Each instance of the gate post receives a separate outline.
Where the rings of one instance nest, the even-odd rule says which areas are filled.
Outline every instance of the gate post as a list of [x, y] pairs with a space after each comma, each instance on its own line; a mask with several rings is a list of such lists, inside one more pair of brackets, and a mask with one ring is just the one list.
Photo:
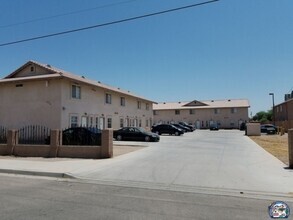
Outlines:
[[289, 129], [288, 132], [288, 146], [289, 162], [289, 168], [293, 169], [293, 129]]
[[50, 132], [50, 148], [49, 157], [58, 157], [58, 152], [59, 148], [61, 145], [62, 139], [61, 141], [62, 137], [61, 132], [59, 129], [52, 129]]
[[14, 149], [15, 147], [18, 143], [18, 131], [16, 130], [8, 130], [7, 135], [7, 145], [9, 149], [10, 147], [10, 155], [14, 155]]
[[111, 129], [104, 129], [106, 130], [102, 130], [101, 150], [101, 154], [100, 157], [103, 158], [109, 158], [113, 157], [113, 130]]

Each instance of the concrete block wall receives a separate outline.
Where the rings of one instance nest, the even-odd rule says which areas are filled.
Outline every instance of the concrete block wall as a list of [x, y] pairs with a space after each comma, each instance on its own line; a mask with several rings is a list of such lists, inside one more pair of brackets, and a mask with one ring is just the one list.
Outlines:
[[107, 129], [102, 131], [102, 142], [101, 146], [62, 146], [62, 131], [58, 130], [51, 130], [50, 139], [50, 145], [30, 145], [18, 144], [18, 130], [9, 130], [7, 134], [7, 144], [0, 144], [0, 155], [5, 156], [11, 155], [15, 156], [26, 157], [54, 157], [77, 158], [87, 158], [94, 159], [105, 158], [109, 158], [113, 157], [113, 129]]

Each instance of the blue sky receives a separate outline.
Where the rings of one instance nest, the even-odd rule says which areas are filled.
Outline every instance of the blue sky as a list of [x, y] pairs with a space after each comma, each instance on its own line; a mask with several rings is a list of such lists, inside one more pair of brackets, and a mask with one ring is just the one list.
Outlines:
[[[33, 60], [52, 65], [79, 75], [131, 91], [136, 94], [158, 102], [246, 98], [250, 100], [252, 114], [262, 110], [269, 110], [272, 105], [271, 91], [275, 94], [275, 104], [282, 103], [285, 94], [293, 90], [293, 27], [293, 0], [221, 0], [217, 2], [180, 11], [128, 22], [55, 37], [0, 47], [0, 78], [4, 77], [29, 60]], [[0, 27], [0, 44], [24, 39], [113, 21], [206, 1], [192, 0], [95, 0], [49, 0], [12, 0], [1, 2]], [[83, 12], [71, 13], [83, 10]]]

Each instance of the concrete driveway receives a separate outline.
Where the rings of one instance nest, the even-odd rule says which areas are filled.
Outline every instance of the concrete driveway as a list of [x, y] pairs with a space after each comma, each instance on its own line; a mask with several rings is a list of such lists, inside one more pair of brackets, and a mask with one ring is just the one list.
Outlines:
[[233, 130], [223, 130], [217, 131], [201, 130], [197, 130], [192, 133], [187, 133], [180, 137], [172, 136], [161, 136], [161, 141], [158, 143], [147, 143], [150, 147], [111, 159], [106, 160], [102, 160], [92, 165], [71, 171], [70, 174], [80, 178], [96, 181], [106, 182], [110, 184], [121, 184], [134, 186], [153, 187], [159, 187], [182, 188], [187, 189], [232, 191], [263, 194], [293, 196], [293, 171], [284, 168], [287, 166], [265, 151], [246, 136], [241, 131]]

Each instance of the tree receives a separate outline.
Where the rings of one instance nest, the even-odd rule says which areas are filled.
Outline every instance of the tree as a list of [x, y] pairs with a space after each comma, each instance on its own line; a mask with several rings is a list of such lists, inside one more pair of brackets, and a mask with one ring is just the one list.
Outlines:
[[267, 112], [263, 111], [261, 111], [257, 113], [256, 114], [252, 119], [255, 121], [258, 121], [262, 123], [269, 121], [272, 121], [272, 110], [268, 110]]

